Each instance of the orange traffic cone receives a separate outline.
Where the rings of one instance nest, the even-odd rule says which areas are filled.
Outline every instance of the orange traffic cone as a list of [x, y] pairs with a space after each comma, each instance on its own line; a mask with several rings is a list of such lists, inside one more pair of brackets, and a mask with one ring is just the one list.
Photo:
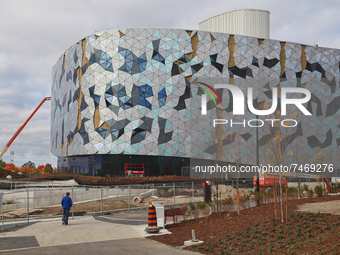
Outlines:
[[160, 229], [161, 228], [157, 227], [157, 218], [155, 206], [152, 205], [152, 201], [150, 199], [150, 204], [148, 210], [148, 226], [145, 230], [146, 232], [151, 233], [158, 233]]

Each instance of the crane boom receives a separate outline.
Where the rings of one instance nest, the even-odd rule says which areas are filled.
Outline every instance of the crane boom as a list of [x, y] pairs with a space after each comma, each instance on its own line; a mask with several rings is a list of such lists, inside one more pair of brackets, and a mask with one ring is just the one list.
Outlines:
[[1, 150], [0, 156], [0, 160], [4, 154], [5, 154], [9, 147], [20, 133], [30, 120], [42, 105], [45, 101], [50, 101], [51, 99], [51, 97], [45, 97], [32, 113], [29, 117], [17, 131], [14, 135], [6, 145], [2, 151]]

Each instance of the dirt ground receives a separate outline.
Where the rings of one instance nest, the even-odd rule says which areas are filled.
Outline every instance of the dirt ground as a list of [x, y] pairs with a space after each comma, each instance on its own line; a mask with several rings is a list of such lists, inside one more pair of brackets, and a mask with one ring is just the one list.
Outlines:
[[[176, 195], [174, 202], [173, 196], [157, 196], [157, 191], [154, 197], [146, 197], [144, 201], [141, 203], [137, 200], [134, 201], [131, 197], [130, 204], [130, 208], [143, 207], [147, 207], [149, 200], [151, 200], [156, 203], [161, 204], [170, 205], [174, 203], [188, 203], [194, 200], [194, 202], [202, 201], [204, 199], [201, 192], [197, 192], [193, 200], [191, 196], [181, 195]], [[101, 203], [100, 199], [95, 201], [86, 202], [80, 203], [75, 203], [73, 207], [74, 213], [77, 215], [84, 215], [87, 213], [101, 212]], [[103, 199], [103, 211], [110, 211], [129, 208], [129, 199]], [[51, 207], [47, 207], [30, 210], [30, 215], [36, 215], [34, 216], [45, 215], [62, 215], [63, 211], [61, 206], [55, 206]], [[10, 212], [6, 212], [4, 216], [5, 219], [11, 218], [22, 217], [26, 217], [27, 209], [20, 209]], [[169, 193], [172, 193], [173, 191], [169, 189]]]
[[[86, 213], [97, 212], [101, 212], [101, 203], [99, 199], [95, 201], [88, 202], [82, 203], [78, 203], [74, 204], [73, 208], [75, 215], [85, 215]], [[126, 209], [129, 207], [128, 200], [122, 200], [103, 200], [103, 211], [108, 211], [122, 209]], [[39, 208], [39, 210], [31, 210], [30, 215], [40, 216], [39, 215], [63, 215], [63, 210], [61, 206], [54, 206], [52, 207]], [[11, 218], [20, 216], [25, 218], [28, 211], [21, 209], [11, 212], [5, 213], [4, 218]], [[130, 208], [133, 208], [143, 206], [147, 206], [147, 202], [141, 203], [136, 203], [131, 200]], [[22, 214], [18, 213], [22, 210]]]
[[[97, 200], [98, 201], [93, 201], [85, 203], [75, 204], [74, 205], [74, 213], [78, 214], [85, 214], [88, 212], [100, 212], [101, 210], [101, 202]], [[115, 210], [120, 209], [128, 208], [128, 200], [112, 201], [114, 200], [104, 200], [103, 203], [103, 211]], [[39, 213], [43, 215], [52, 214], [63, 214], [63, 210], [61, 206], [59, 207], [52, 207], [42, 208], [43, 212]], [[131, 208], [137, 207], [136, 202], [135, 204], [132, 200], [131, 203]], [[143, 205], [145, 206], [145, 202]]]
[[[221, 196], [223, 198], [227, 198], [228, 196], [232, 196], [232, 193], [235, 197], [236, 195], [236, 189], [226, 185], [218, 185], [218, 190], [219, 196]], [[252, 190], [252, 188], [239, 188], [239, 194], [242, 196], [246, 194], [250, 195], [249, 194]], [[214, 194], [218, 191], [217, 190], [215, 185], [212, 189], [212, 194]]]
[[297, 211], [304, 212], [318, 213], [318, 212], [326, 214], [327, 213], [333, 214], [336, 215], [340, 215], [340, 200], [336, 200], [338, 201], [332, 201], [324, 202], [326, 201], [315, 203], [311, 203], [300, 205], [297, 207]]
[[302, 213], [298, 211], [299, 206], [308, 205], [312, 208], [314, 204], [323, 204], [332, 208], [332, 203], [340, 203], [340, 196], [323, 196], [323, 197], [289, 200], [288, 205], [288, 222], [281, 223], [279, 219], [275, 219], [274, 205], [273, 203], [261, 205], [256, 207], [243, 210], [240, 215], [235, 212], [214, 213], [206, 217], [183, 221], [178, 224], [167, 225], [167, 229], [173, 234], [169, 235], [148, 237], [149, 238], [172, 246], [183, 247], [184, 241], [191, 239], [191, 230], [195, 230], [196, 236], [199, 240], [203, 240], [204, 244], [187, 248], [187, 249], [204, 254], [294, 254], [298, 255], [305, 254], [340, 254], [340, 217], [337, 215]]

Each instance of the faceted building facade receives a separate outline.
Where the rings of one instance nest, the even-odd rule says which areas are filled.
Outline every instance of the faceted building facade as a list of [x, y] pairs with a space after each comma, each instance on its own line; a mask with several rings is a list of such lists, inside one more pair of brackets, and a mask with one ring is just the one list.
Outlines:
[[[246, 108], [244, 116], [233, 116], [233, 97], [228, 89], [214, 89], [216, 84], [229, 84], [237, 86], [248, 99], [247, 88], [253, 87], [253, 106], [258, 109], [266, 102], [271, 105], [273, 88], [289, 87], [300, 87], [310, 90], [311, 98], [304, 106], [312, 115], [308, 116], [293, 107], [285, 116], [260, 116], [259, 119], [296, 119], [297, 127], [287, 128], [281, 127], [281, 132], [288, 134], [282, 140], [287, 158], [286, 163], [312, 163], [317, 153], [322, 153], [326, 148], [325, 159], [328, 163], [340, 156], [339, 115], [340, 92], [339, 87], [339, 68], [340, 50], [309, 46], [287, 42], [214, 32], [171, 29], [115, 29], [96, 33], [81, 40], [64, 53], [52, 69], [51, 152], [58, 157], [58, 170], [93, 175], [123, 175], [124, 163], [145, 163], [147, 175], [180, 174], [184, 168], [210, 163], [233, 164], [237, 161], [245, 165], [254, 165], [267, 162], [269, 146], [267, 138], [274, 133], [267, 122], [258, 128], [259, 136], [256, 140], [256, 128], [247, 121], [258, 118]], [[228, 124], [213, 126], [213, 119], [228, 119]], [[202, 115], [202, 95], [207, 97], [206, 115]], [[292, 98], [304, 98], [303, 94], [293, 94]], [[300, 162], [299, 155], [304, 155], [304, 162]], [[259, 149], [259, 162], [257, 162], [257, 145]], [[242, 124], [230, 125], [231, 120]]]

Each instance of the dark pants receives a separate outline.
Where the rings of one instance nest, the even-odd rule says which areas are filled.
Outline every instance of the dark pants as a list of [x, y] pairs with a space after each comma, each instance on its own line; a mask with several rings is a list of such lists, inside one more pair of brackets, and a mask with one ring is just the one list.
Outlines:
[[66, 223], [64, 224], [67, 225], [68, 223], [68, 219], [70, 211], [70, 209], [64, 209], [63, 211], [63, 215], [62, 222]]

